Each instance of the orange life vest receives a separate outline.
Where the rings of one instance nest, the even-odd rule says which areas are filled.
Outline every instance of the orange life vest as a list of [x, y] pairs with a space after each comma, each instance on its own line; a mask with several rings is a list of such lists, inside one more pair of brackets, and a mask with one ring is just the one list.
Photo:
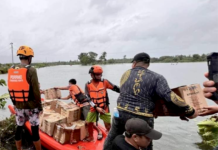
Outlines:
[[104, 80], [101, 80], [98, 85], [97, 87], [91, 82], [90, 81], [87, 85], [89, 90], [89, 94], [91, 99], [97, 106], [97, 107], [106, 108], [107, 104], [108, 106], [107, 97], [107, 92], [105, 87], [104, 86]]
[[79, 86], [75, 85], [71, 85], [71, 87], [69, 89], [70, 92], [73, 100], [77, 103], [75, 104], [80, 103], [81, 104], [87, 102], [87, 98], [84, 93], [80, 88]]
[[17, 69], [11, 68], [8, 70], [8, 88], [11, 100], [14, 101], [21, 102], [28, 101], [29, 93], [29, 91], [30, 87], [28, 82], [27, 81], [26, 77], [27, 71], [29, 66], [24, 67], [26, 68], [21, 68]]

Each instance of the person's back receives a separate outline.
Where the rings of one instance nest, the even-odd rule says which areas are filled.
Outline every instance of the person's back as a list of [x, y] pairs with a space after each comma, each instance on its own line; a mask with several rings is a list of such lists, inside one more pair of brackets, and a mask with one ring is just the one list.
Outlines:
[[166, 88], [164, 89], [166, 93], [170, 93], [171, 91], [168, 87], [167, 89], [167, 84], [162, 76], [158, 74], [143, 67], [138, 66], [125, 72], [121, 79], [120, 88], [120, 94], [118, 98], [117, 105], [118, 108], [126, 111], [133, 112], [136, 114], [138, 114], [149, 117], [153, 117], [153, 111], [155, 107], [155, 101], [158, 98], [156, 89], [158, 89], [158, 87], [162, 87]]
[[35, 146], [36, 150], [41, 150], [41, 144], [39, 134], [39, 115], [42, 111], [41, 99], [39, 87], [37, 74], [36, 69], [30, 66], [30, 65], [32, 61], [32, 57], [34, 57], [34, 53], [32, 49], [30, 47], [26, 46], [22, 46], [18, 49], [17, 54], [18, 55], [21, 62], [21, 64], [13, 67], [8, 70], [8, 88], [10, 96], [11, 99], [15, 107], [16, 115], [16, 122], [17, 126], [15, 136], [15, 141], [17, 149], [20, 150], [22, 149], [21, 133], [24, 125], [28, 119], [31, 125], [32, 137], [33, 142]]

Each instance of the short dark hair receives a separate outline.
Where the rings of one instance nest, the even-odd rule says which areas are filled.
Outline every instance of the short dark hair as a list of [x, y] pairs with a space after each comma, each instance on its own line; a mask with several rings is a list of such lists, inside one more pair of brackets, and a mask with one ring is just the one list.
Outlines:
[[125, 132], [125, 137], [130, 138], [132, 137], [132, 134], [126, 131]]
[[74, 84], [78, 83], [77, 82], [75, 79], [71, 79], [70, 78], [69, 83]]

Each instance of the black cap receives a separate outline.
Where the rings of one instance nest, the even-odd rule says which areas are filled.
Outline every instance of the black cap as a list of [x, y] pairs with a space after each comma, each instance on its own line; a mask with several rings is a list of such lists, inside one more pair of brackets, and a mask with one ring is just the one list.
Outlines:
[[132, 61], [132, 62], [135, 61], [139, 62], [142, 61], [149, 63], [150, 61], [150, 57], [147, 53], [141, 52], [143, 53], [139, 53], [135, 55]]
[[151, 128], [146, 121], [143, 120], [138, 118], [133, 118], [129, 119], [126, 123], [125, 128], [127, 130], [125, 131], [131, 134], [145, 135], [147, 137], [153, 140], [157, 140], [161, 138], [162, 137], [162, 133], [159, 132]]

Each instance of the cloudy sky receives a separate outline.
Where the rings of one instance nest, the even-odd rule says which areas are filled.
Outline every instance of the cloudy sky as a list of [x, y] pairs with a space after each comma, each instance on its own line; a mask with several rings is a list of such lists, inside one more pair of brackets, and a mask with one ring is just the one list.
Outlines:
[[[125, 54], [129, 59], [139, 52], [146, 52], [153, 57], [159, 57], [165, 55], [178, 55], [182, 54], [186, 55], [198, 53], [199, 54], [218, 51], [218, 0], [30, 0], [0, 0], [0, 63], [4, 63], [11, 62], [11, 52], [9, 43], [14, 42], [14, 54], [20, 45], [27, 45], [33, 48], [35, 52], [34, 61], [63, 61], [76, 60], [81, 52], [85, 52], [94, 51], [100, 55], [103, 51], [107, 51], [107, 58], [122, 58]], [[16, 61], [18, 62], [15, 53]]]

